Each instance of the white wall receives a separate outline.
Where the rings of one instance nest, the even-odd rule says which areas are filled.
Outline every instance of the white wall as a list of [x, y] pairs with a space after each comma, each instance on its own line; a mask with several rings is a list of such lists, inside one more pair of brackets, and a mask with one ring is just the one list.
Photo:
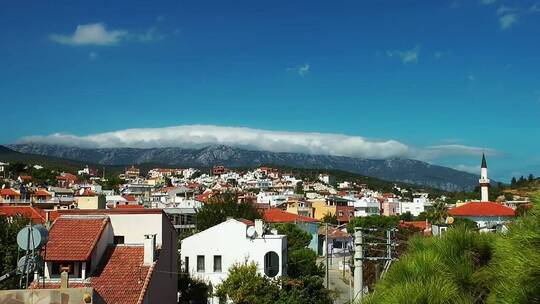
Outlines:
[[162, 237], [162, 225], [167, 224], [162, 222], [162, 213], [142, 213], [140, 214], [107, 214], [110, 218], [114, 233], [115, 236], [124, 236], [124, 244], [144, 244], [144, 235], [151, 234], [156, 234], [156, 243], [158, 247], [163, 244]]
[[[280, 264], [280, 270], [276, 276], [280, 276], [286, 273], [287, 247], [287, 241], [285, 236], [279, 235], [266, 235], [252, 239], [248, 238], [246, 234], [247, 225], [234, 219], [231, 219], [227, 221], [196, 234], [187, 238], [182, 241], [181, 254], [182, 263], [185, 263], [185, 257], [189, 257], [189, 267], [188, 271], [193, 277], [197, 277], [210, 282], [215, 286], [221, 283], [228, 275], [228, 270], [233, 264], [253, 261], [257, 263], [259, 272], [264, 275], [264, 257], [267, 252], [273, 251], [279, 256]], [[213, 263], [214, 255], [221, 255], [222, 259], [222, 272], [217, 273], [213, 272]], [[205, 272], [197, 272], [197, 255], [205, 255]]]

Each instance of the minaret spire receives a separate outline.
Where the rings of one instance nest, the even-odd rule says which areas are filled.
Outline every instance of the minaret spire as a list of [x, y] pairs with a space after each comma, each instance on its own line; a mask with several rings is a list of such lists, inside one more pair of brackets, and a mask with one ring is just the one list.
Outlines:
[[489, 191], [490, 181], [488, 177], [487, 166], [486, 158], [484, 153], [482, 154], [481, 173], [479, 182], [481, 189], [481, 201], [485, 202], [490, 200], [489, 199]]

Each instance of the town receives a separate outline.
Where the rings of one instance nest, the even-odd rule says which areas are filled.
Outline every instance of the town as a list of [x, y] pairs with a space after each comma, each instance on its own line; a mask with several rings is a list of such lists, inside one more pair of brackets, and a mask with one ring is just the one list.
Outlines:
[[[18, 261], [17, 276], [8, 274], [0, 279], [11, 279], [21, 292], [14, 292], [12, 297], [24, 297], [24, 290], [60, 290], [37, 295], [52, 298], [61, 294], [88, 299], [89, 303], [187, 303], [195, 300], [217, 304], [222, 299], [234, 299], [234, 290], [227, 290], [227, 281], [240, 266], [253, 267], [253, 275], [273, 279], [283, 277], [304, 280], [311, 276], [319, 279], [309, 288], [321, 290], [316, 303], [351, 303], [361, 298], [388, 269], [401, 253], [397, 248], [397, 231], [428, 237], [439, 237], [458, 223], [470, 224], [479, 232], [503, 233], [518, 214], [531, 206], [529, 198], [515, 195], [510, 199], [500, 195], [495, 202], [489, 200], [490, 183], [485, 156], [482, 156], [479, 186], [480, 198], [450, 203], [445, 195], [436, 196], [393, 185], [392, 192], [383, 192], [352, 180], [338, 180], [330, 174], [322, 173], [314, 175], [312, 179], [303, 179], [290, 170], [265, 167], [241, 170], [215, 165], [211, 170], [155, 168], [143, 173], [135, 166], [128, 166], [123, 173], [106, 179], [97, 170], [87, 166], [73, 173], [57, 172], [52, 184], [36, 182], [33, 176], [18, 173], [26, 171], [38, 172], [49, 170], [40, 164], [0, 164], [4, 177], [1, 190], [0, 215], [6, 219], [4, 223], [22, 228], [28, 222], [29, 236], [35, 233], [40, 236], [30, 239], [24, 233], [17, 235], [17, 243], [22, 235], [31, 246], [23, 242], [25, 255]], [[362, 228], [368, 238], [371, 232], [382, 232], [383, 255], [376, 255], [362, 265], [357, 263], [365, 259], [358, 253], [369, 254], [355, 240]], [[363, 278], [363, 272], [375, 271], [373, 277]]]

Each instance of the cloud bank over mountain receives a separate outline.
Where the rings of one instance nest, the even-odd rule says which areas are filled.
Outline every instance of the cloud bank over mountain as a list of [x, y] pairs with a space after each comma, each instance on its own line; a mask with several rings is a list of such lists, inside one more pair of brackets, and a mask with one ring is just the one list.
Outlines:
[[[359, 136], [328, 133], [276, 131], [239, 127], [233, 127], [209, 125], [182, 125], [162, 128], [136, 128], [81, 136], [59, 133], [43, 136], [31, 136], [22, 138], [18, 143], [28, 143], [28, 142], [69, 146], [84, 148], [156, 148], [169, 147], [198, 148], [213, 145], [225, 145], [247, 149], [274, 152], [284, 152], [380, 159], [402, 157], [426, 160], [434, 159], [440, 156], [457, 155], [476, 155], [482, 152], [481, 148], [459, 145], [444, 145], [415, 148], [395, 140], [374, 140]], [[491, 149], [487, 153], [495, 153]]]

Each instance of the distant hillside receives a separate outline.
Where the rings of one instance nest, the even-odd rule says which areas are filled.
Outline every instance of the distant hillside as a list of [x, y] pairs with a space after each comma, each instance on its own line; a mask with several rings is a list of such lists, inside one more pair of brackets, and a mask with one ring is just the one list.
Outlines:
[[210, 167], [217, 164], [221, 164], [230, 167], [252, 167], [266, 164], [304, 168], [333, 169], [342, 170], [391, 181], [396, 181], [436, 188], [448, 191], [472, 190], [478, 184], [478, 176], [449, 168], [430, 164], [421, 161], [408, 159], [395, 159], [379, 160], [323, 155], [312, 155], [296, 153], [280, 153], [261, 151], [254, 151], [219, 145], [198, 149], [170, 148], [154, 148], [148, 149], [126, 148], [90, 149], [53, 145], [26, 143], [22, 144], [9, 145], [9, 148], [20, 152], [50, 156], [107, 165], [124, 165], [152, 163], [170, 166], [189, 167]]
[[0, 145], [0, 162], [15, 163], [33, 164], [38, 164], [47, 167], [55, 169], [61, 171], [74, 172], [83, 168], [87, 163], [82, 162], [74, 160], [60, 158], [49, 156], [33, 154], [23, 153], [16, 151]]

